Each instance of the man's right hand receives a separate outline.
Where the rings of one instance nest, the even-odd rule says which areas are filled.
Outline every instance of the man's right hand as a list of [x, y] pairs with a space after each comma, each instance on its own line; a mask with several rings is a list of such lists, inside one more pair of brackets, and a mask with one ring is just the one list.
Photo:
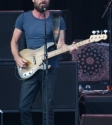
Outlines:
[[21, 68], [27, 68], [27, 61], [24, 59], [20, 57], [17, 57], [15, 60], [17, 65]]

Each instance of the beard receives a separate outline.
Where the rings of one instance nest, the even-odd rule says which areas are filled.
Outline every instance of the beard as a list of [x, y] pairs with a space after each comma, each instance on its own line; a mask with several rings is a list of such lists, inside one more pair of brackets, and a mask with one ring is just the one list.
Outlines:
[[[49, 1], [47, 4], [46, 2], [42, 2], [39, 4], [38, 5], [35, 1], [34, 3], [34, 7], [37, 11], [42, 13], [43, 11], [44, 13], [44, 9], [42, 8], [46, 8], [46, 10], [47, 10], [49, 6]], [[43, 5], [42, 6], [42, 4], [43, 4]]]

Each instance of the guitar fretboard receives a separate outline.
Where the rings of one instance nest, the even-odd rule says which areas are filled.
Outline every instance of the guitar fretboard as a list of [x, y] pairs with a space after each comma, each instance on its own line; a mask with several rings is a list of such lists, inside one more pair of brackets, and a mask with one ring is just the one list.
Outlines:
[[[65, 46], [61, 48], [48, 53], [48, 58], [50, 58], [57, 55], [64, 53], [68, 51], [69, 51], [68, 46]], [[91, 42], [90, 41], [89, 39], [86, 40], [82, 41], [75, 44], [70, 45], [70, 46], [74, 46], [74, 45], [78, 47], [82, 46]]]
[[78, 48], [79, 47], [85, 45], [89, 43], [94, 42], [94, 41], [89, 42], [91, 41], [88, 39], [83, 41], [82, 41], [75, 44]]

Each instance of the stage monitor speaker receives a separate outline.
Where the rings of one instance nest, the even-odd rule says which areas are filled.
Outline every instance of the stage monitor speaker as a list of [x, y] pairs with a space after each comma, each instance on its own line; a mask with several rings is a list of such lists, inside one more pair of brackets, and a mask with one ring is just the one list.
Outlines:
[[112, 95], [108, 93], [105, 94], [102, 92], [103, 93], [99, 92], [98, 94], [98, 92], [95, 94], [85, 94], [82, 98], [82, 99], [85, 109], [86, 114], [112, 114]]
[[[55, 102], [54, 109], [75, 109], [77, 105], [77, 96], [78, 92], [77, 73], [77, 63], [73, 62], [60, 62], [59, 75], [57, 82], [57, 85], [55, 93]], [[0, 101], [0, 109], [3, 110], [18, 110], [19, 98], [20, 88], [21, 84], [21, 80], [18, 80], [15, 76], [15, 67], [16, 65], [12, 63], [13, 64], [4, 65], [0, 65]], [[35, 101], [33, 105], [33, 109], [41, 109], [41, 97], [39, 92], [38, 94]]]
[[80, 125], [112, 125], [112, 115], [110, 114], [83, 114], [81, 118]]
[[[22, 12], [23, 11], [1, 11], [0, 14], [0, 61], [4, 62], [5, 61], [13, 61], [13, 57], [11, 53], [10, 44], [13, 33], [15, 23], [16, 19]], [[24, 35], [22, 35], [21, 39], [19, 41], [19, 48], [20, 50], [24, 48], [25, 44], [25, 42]]]

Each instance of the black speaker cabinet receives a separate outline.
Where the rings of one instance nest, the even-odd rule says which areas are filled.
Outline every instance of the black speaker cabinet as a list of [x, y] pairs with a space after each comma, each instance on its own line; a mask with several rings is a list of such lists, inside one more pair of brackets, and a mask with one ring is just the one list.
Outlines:
[[17, 110], [18, 108], [19, 99], [19, 95], [20, 89], [21, 81], [18, 80], [15, 76], [15, 64], [2, 64], [4, 65], [0, 65], [0, 94], [1, 92], [0, 97], [0, 109], [3, 110]]
[[84, 95], [82, 99], [83, 99], [83, 103], [85, 107], [85, 113], [88, 114], [112, 114], [112, 94], [108, 94], [107, 92], [107, 94], [103, 94], [99, 93], [100, 94], [88, 94]]
[[110, 114], [83, 114], [81, 118], [80, 125], [112, 125], [112, 115]]
[[[78, 91], [77, 68], [77, 63], [73, 62], [60, 62], [59, 65], [60, 66], [58, 70], [59, 70], [59, 76], [57, 81], [57, 85], [55, 93], [55, 99], [54, 112], [56, 113], [55, 116], [55, 120], [56, 124], [59, 124], [64, 123], [64, 121], [77, 125], [78, 121]], [[7, 124], [11, 123], [11, 125], [14, 125], [16, 121], [14, 120], [17, 119], [18, 123], [17, 123], [18, 125], [20, 121], [18, 121], [19, 119], [18, 109], [19, 101], [19, 95], [20, 91], [21, 81], [16, 78], [15, 73], [18, 77], [15, 67], [16, 66], [14, 63], [6, 64], [8, 63], [0, 65], [0, 104], [0, 108], [3, 112], [4, 120], [4, 125], [9, 125]], [[32, 109], [33, 115], [35, 111], [36, 112], [38, 113], [41, 112], [41, 97], [39, 92], [38, 94], [35, 101], [33, 105], [33, 111]], [[57, 113], [61, 113], [59, 118]], [[36, 120], [34, 124], [35, 125], [36, 125], [37, 121], [36, 123], [37, 120]], [[70, 119], [68, 121], [66, 118], [66, 117]], [[67, 116], [66, 116], [63, 114], [67, 114]], [[9, 120], [13, 118], [13, 120]], [[60, 118], [62, 118], [61, 121], [60, 120]], [[38, 115], [37, 113], [36, 117]], [[66, 113], [68, 112], [69, 114]], [[65, 118], [66, 120], [63, 119]], [[64, 115], [64, 117], [62, 116]], [[37, 117], [35, 118], [37, 119]], [[58, 122], [59, 120], [60, 122]], [[71, 119], [73, 120], [70, 120]], [[9, 122], [6, 122], [7, 121]]]
[[55, 109], [75, 109], [77, 104], [77, 97], [76, 97], [78, 93], [77, 92], [78, 89], [77, 84], [78, 84], [77, 81], [77, 63], [73, 62], [60, 62], [59, 75], [58, 79], [57, 86], [55, 94]]
[[[60, 66], [58, 70], [59, 70], [59, 76], [57, 81], [57, 85], [55, 93], [55, 102], [54, 109], [57, 110], [63, 110], [61, 109], [68, 110], [73, 110], [77, 108], [77, 97], [78, 93], [77, 72], [77, 63], [73, 62], [60, 62]], [[19, 99], [19, 95], [21, 83], [21, 80], [18, 80], [16, 77], [17, 73], [18, 74], [16, 69], [15, 68], [16, 65], [12, 63], [13, 64], [6, 64], [0, 65], [0, 94], [0, 109], [3, 110], [18, 110]], [[33, 109], [41, 109], [41, 97], [39, 92], [37, 96], [37, 97], [33, 105]]]
[[[11, 39], [13, 34], [14, 26], [16, 19], [22, 12], [23, 11], [1, 11], [0, 14], [0, 61], [13, 61], [13, 58], [11, 52], [10, 45]], [[24, 35], [22, 35], [21, 39], [19, 41], [19, 48], [20, 50], [24, 48], [25, 42], [24, 44], [25, 38], [24, 40]]]

